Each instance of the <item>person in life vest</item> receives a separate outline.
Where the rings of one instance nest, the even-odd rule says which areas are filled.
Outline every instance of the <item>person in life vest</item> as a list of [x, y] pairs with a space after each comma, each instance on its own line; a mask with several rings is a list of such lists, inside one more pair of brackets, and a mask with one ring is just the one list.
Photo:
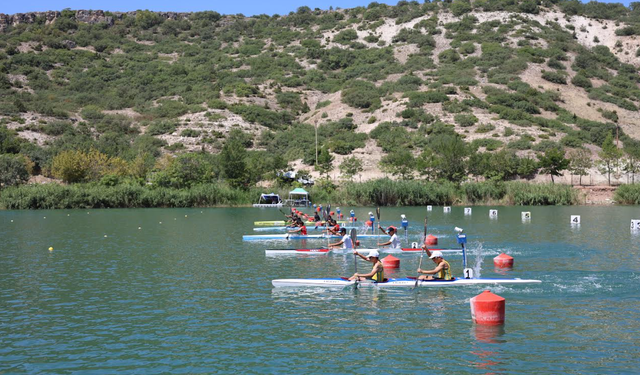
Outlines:
[[378, 246], [386, 246], [391, 245], [389, 246], [393, 249], [399, 249], [400, 247], [400, 241], [397, 235], [397, 230], [396, 228], [392, 226], [388, 227], [386, 232], [379, 224], [378, 228], [384, 233], [390, 236], [390, 237], [389, 241], [382, 243], [377, 243]]
[[295, 223], [295, 225], [296, 229], [294, 229], [287, 232], [291, 234], [294, 233], [298, 233], [302, 235], [307, 235], [307, 229], [303, 221], [299, 218], [298, 218]]
[[350, 210], [350, 217], [349, 221], [352, 222], [353, 222], [357, 221], [357, 217], [356, 219], [354, 210]]
[[366, 258], [355, 250], [354, 250], [354, 254], [367, 261], [373, 263], [372, 271], [366, 274], [356, 273], [348, 279], [351, 280], [355, 280], [364, 281], [368, 279], [371, 279], [377, 282], [384, 282], [384, 268], [382, 263], [379, 258], [379, 252], [376, 250], [371, 250]]
[[316, 212], [315, 211], [313, 220], [316, 224], [316, 225], [321, 222], [321, 220], [320, 216], [318, 212]]
[[333, 243], [331, 243], [327, 246], [330, 248], [336, 248], [340, 246], [344, 249], [353, 249], [353, 243], [351, 238], [346, 232], [346, 228], [341, 228], [339, 233], [342, 237], [340, 241]]
[[450, 264], [443, 258], [443, 254], [439, 251], [435, 251], [432, 253], [426, 248], [427, 255], [436, 263], [436, 267], [431, 270], [423, 270], [418, 268], [417, 272], [422, 274], [419, 278], [419, 280], [452, 280], [452, 274]]

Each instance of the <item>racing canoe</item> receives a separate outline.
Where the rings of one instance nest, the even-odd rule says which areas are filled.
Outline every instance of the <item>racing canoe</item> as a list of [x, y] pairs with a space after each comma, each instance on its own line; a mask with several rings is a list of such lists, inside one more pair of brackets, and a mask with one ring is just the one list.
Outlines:
[[[256, 226], [284, 226], [288, 224], [284, 221], [282, 220], [279, 220], [275, 221], [255, 221], [254, 224]], [[316, 222], [310, 221], [305, 221], [305, 225], [308, 225], [315, 226]], [[345, 221], [337, 221], [338, 224], [343, 225], [348, 223]]]
[[[317, 255], [326, 254], [331, 252], [340, 254], [351, 253], [351, 249], [340, 249], [342, 248], [335, 249], [320, 248], [316, 249], [265, 249], [265, 255], [307, 255], [312, 254]], [[394, 249], [388, 248], [378, 248], [374, 249], [382, 252], [393, 253], [420, 253], [421, 249], [409, 248]], [[430, 251], [440, 251], [444, 253], [461, 253], [462, 249], [430, 249]], [[369, 251], [374, 250], [373, 248], [358, 248], [357, 250], [365, 256]]]
[[[541, 283], [540, 280], [525, 279], [515, 278], [511, 279], [505, 278], [482, 278], [472, 279], [456, 278], [452, 280], [443, 280], [421, 281], [417, 282], [419, 287], [446, 287], [476, 285], [489, 284], [518, 284]], [[318, 279], [278, 279], [272, 280], [273, 287], [313, 287], [342, 288], [350, 286], [354, 286], [354, 281], [350, 281], [345, 278], [322, 278]], [[358, 287], [372, 287], [385, 288], [406, 287], [413, 288], [416, 284], [415, 278], [393, 278], [383, 282], [378, 283], [370, 281], [362, 281], [358, 282]]]
[[[264, 240], [283, 240], [318, 239], [324, 239], [331, 238], [333, 239], [342, 238], [342, 236], [333, 235], [329, 236], [323, 235], [303, 235], [293, 234], [289, 235], [285, 234], [262, 234], [258, 235], [243, 235], [243, 241]], [[388, 238], [388, 235], [380, 234], [363, 234], [358, 236], [358, 238], [380, 238], [384, 237]]]
[[[278, 226], [274, 227], [261, 227], [253, 228], [254, 231], [264, 232], [271, 231], [278, 231], [293, 230], [297, 228], [295, 227]], [[324, 230], [327, 228], [324, 226], [317, 226], [319, 227], [312, 226], [308, 226], [307, 229], [308, 231], [315, 230]], [[346, 226], [348, 227], [343, 227], [348, 230], [353, 229], [360, 229], [357, 227], [352, 227]]]

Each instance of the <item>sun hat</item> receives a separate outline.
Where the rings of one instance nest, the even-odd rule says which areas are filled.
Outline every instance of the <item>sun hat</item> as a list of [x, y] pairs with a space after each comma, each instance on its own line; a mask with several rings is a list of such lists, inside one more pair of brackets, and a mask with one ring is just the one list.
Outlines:
[[387, 231], [389, 231], [394, 230], [392, 231], [397, 231], [397, 228], [393, 226], [389, 226], [387, 229]]
[[375, 250], [371, 250], [368, 255], [367, 258], [375, 257], [379, 258], [379, 254], [378, 250], [373, 249]]
[[433, 253], [432, 251], [432, 255], [428, 258], [432, 259], [436, 258], [440, 257], [438, 258], [443, 258], [443, 254], [439, 251], [434, 251]]

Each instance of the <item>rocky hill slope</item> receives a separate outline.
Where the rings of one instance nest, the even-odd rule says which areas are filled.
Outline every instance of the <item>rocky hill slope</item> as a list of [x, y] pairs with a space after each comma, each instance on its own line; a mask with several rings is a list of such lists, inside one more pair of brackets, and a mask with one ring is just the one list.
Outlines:
[[[640, 9], [630, 9], [618, 4], [562, 2], [455, 1], [451, 3], [400, 2], [396, 7], [373, 3], [367, 7], [321, 11], [303, 7], [285, 16], [223, 16], [214, 12], [182, 13], [71, 11], [0, 15], [0, 122], [13, 134], [32, 143], [18, 147], [46, 174], [51, 174], [52, 159], [65, 150], [96, 149], [106, 155], [132, 161], [144, 153], [149, 169], [158, 168], [162, 155], [201, 151], [218, 154], [231, 130], [242, 129], [244, 147], [257, 153], [252, 163], [288, 163], [298, 169], [314, 169], [317, 136], [321, 161], [333, 158], [334, 167], [355, 156], [362, 164], [361, 177], [372, 178], [388, 174], [460, 180], [461, 176], [495, 178], [496, 171], [481, 165], [515, 157], [515, 165], [498, 178], [532, 177], [536, 172], [526, 164], [555, 148], [570, 156], [583, 149], [596, 161], [605, 138], [618, 136], [632, 160], [639, 147], [640, 131]], [[465, 170], [454, 170], [456, 160], [467, 162]], [[264, 178], [270, 167], [262, 165], [259, 173]], [[342, 173], [335, 167], [333, 177]]]

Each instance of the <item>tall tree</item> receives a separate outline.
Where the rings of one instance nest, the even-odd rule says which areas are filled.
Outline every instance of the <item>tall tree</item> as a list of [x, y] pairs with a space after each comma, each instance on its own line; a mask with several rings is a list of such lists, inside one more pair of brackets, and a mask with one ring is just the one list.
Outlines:
[[348, 178], [348, 179], [352, 180], [354, 176], [360, 173], [363, 169], [363, 165], [362, 161], [354, 156], [350, 156], [352, 157], [345, 158], [341, 164], [340, 164], [339, 168], [344, 177]]
[[541, 166], [540, 172], [543, 174], [549, 174], [553, 184], [554, 182], [554, 176], [558, 176], [562, 175], [562, 171], [566, 170], [569, 165], [569, 160], [564, 157], [564, 152], [556, 148], [549, 148], [545, 153], [545, 154], [539, 157], [540, 168]]
[[233, 129], [229, 134], [220, 154], [221, 158], [224, 175], [230, 184], [235, 187], [238, 187], [246, 185], [247, 173], [246, 160], [247, 152], [243, 143], [246, 137], [242, 131], [238, 129]]
[[570, 172], [574, 175], [579, 175], [579, 184], [581, 187], [582, 183], [581, 180], [583, 176], [587, 176], [589, 174], [589, 170], [593, 165], [591, 158], [591, 152], [585, 149], [578, 149], [570, 152], [569, 157], [570, 162], [569, 167]]
[[462, 181], [467, 175], [464, 159], [468, 153], [468, 148], [464, 141], [457, 135], [452, 135], [445, 134], [435, 136], [433, 140], [429, 143], [431, 149], [437, 154], [438, 177], [451, 181], [458, 182]]
[[318, 156], [317, 165], [314, 167], [317, 171], [326, 176], [329, 172], [333, 170], [334, 168], [333, 164], [334, 158], [326, 147], [320, 149]]
[[381, 159], [380, 164], [382, 170], [395, 176], [400, 176], [402, 180], [412, 178], [415, 159], [409, 150], [405, 149], [399, 149], [401, 150], [394, 151], [385, 156]]
[[608, 134], [603, 143], [601, 152], [599, 154], [601, 161], [598, 167], [600, 173], [607, 175], [609, 187], [611, 184], [611, 174], [617, 172], [620, 166], [620, 160], [622, 156], [622, 151], [616, 147], [613, 141], [613, 136], [610, 134]]

